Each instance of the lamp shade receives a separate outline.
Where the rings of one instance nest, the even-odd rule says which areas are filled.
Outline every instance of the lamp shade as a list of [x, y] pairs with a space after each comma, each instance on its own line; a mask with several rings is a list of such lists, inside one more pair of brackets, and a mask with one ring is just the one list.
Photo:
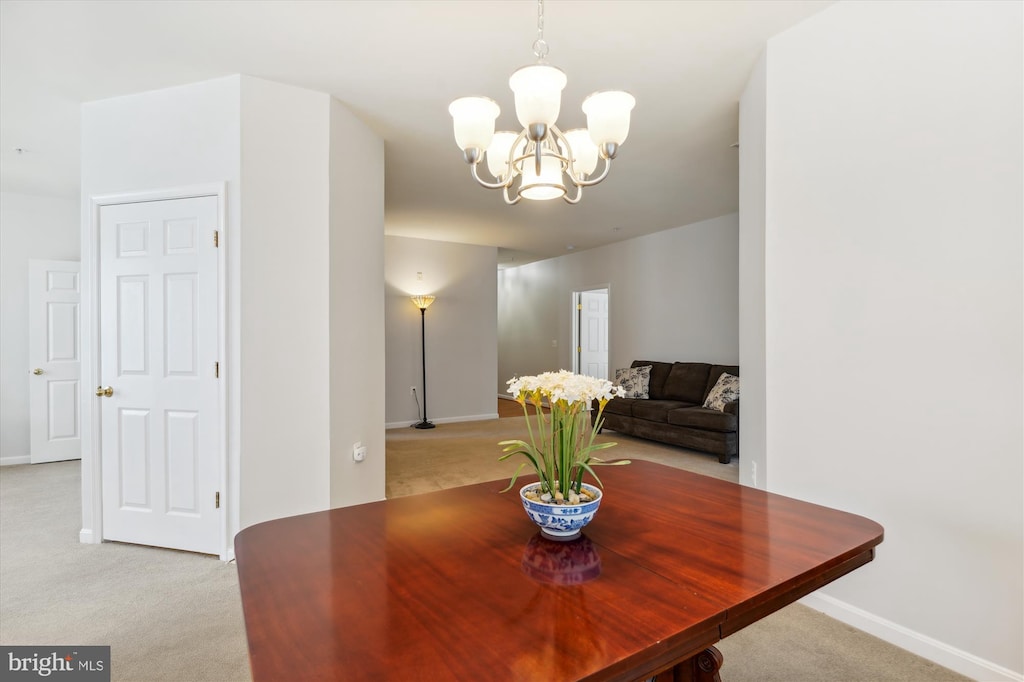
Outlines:
[[635, 105], [635, 98], [628, 93], [621, 91], [605, 91], [595, 93], [586, 98], [582, 105], [582, 110], [587, 116], [587, 124], [589, 133], [592, 140], [598, 146], [608, 143], [623, 144], [629, 132], [630, 114]]
[[551, 156], [542, 156], [541, 171], [539, 177], [536, 173], [536, 166], [534, 160], [529, 157], [522, 162], [522, 181], [520, 186], [519, 193], [523, 198], [534, 200], [548, 200], [560, 198], [567, 192], [563, 182], [562, 167], [561, 161], [557, 157]]
[[[590, 137], [589, 132], [585, 129], [572, 129], [564, 133], [571, 148], [571, 160], [573, 171], [577, 177], [588, 176], [596, 169], [598, 158], [598, 149]], [[563, 148], [562, 151], [564, 155], [569, 156], [569, 151]]]
[[471, 148], [486, 150], [490, 145], [494, 132], [495, 121], [501, 110], [494, 101], [485, 97], [464, 97], [454, 100], [448, 108], [453, 120], [455, 138], [459, 147], [464, 151]]
[[413, 303], [421, 310], [425, 310], [435, 301], [435, 296], [429, 295], [417, 295], [410, 297]]
[[566, 74], [554, 66], [537, 64], [520, 68], [510, 76], [509, 85], [515, 95], [516, 114], [520, 124], [527, 128], [534, 124], [542, 123], [548, 126], [553, 125], [559, 116], [561, 93], [567, 82]]
[[512, 146], [518, 135], [516, 133], [508, 131], [498, 131], [494, 135], [491, 143], [486, 152], [486, 158], [488, 169], [492, 176], [499, 179], [506, 179], [509, 174], [509, 155]]

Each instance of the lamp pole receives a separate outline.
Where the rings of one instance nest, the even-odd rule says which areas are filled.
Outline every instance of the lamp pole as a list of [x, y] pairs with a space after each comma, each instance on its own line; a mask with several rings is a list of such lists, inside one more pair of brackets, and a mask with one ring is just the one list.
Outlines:
[[421, 341], [422, 375], [423, 413], [422, 420], [414, 425], [416, 429], [432, 429], [436, 426], [427, 419], [426, 378], [425, 328], [425, 314], [426, 310], [434, 300], [435, 296], [414, 296], [410, 298], [419, 309], [421, 313]]

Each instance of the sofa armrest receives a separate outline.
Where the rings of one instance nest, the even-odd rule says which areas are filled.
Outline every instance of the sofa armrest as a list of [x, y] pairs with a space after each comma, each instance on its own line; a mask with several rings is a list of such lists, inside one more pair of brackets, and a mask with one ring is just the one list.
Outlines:
[[723, 407], [723, 411], [726, 413], [732, 414], [736, 416], [737, 420], [739, 419], [739, 399], [726, 403]]

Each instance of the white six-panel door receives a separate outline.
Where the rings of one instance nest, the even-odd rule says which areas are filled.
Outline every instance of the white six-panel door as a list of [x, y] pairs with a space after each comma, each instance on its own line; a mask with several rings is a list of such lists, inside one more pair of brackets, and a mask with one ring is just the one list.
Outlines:
[[81, 458], [80, 379], [80, 265], [78, 261], [57, 261], [29, 260], [29, 325], [30, 399], [30, 460], [33, 464]]
[[104, 206], [100, 210], [100, 385], [96, 391], [110, 394], [96, 397], [101, 414], [103, 538], [215, 554], [220, 552], [220, 512], [216, 500], [219, 478], [217, 404], [217, 260], [214, 236], [217, 225], [217, 197], [193, 198]]
[[582, 291], [580, 298], [579, 333], [579, 373], [585, 375], [603, 379], [608, 379], [608, 290]]

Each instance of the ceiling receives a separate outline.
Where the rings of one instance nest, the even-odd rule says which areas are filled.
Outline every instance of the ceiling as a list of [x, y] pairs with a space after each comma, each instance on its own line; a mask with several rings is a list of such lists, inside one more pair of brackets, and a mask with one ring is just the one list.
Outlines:
[[534, 61], [531, 45], [536, 37], [537, 4], [531, 0], [388, 0], [92, 1], [4, 0], [0, 5], [0, 190], [33, 194], [79, 196], [79, 103], [240, 73], [329, 93], [344, 103], [386, 141], [386, 234], [499, 247], [499, 264], [517, 264], [618, 241], [737, 211], [737, 121], [739, 96], [766, 40], [830, 4], [831, 0], [674, 1], [668, 0], [548, 0], [545, 4], [545, 38], [550, 47], [549, 62], [568, 74], [558, 125], [563, 130], [586, 125], [580, 106], [587, 93], [622, 88], [637, 97], [630, 133], [604, 183], [587, 189], [579, 206], [553, 200], [506, 206], [499, 192], [477, 187], [454, 141], [447, 104], [461, 95], [488, 95], [502, 107], [498, 129], [518, 129], [507, 79], [513, 70]]

